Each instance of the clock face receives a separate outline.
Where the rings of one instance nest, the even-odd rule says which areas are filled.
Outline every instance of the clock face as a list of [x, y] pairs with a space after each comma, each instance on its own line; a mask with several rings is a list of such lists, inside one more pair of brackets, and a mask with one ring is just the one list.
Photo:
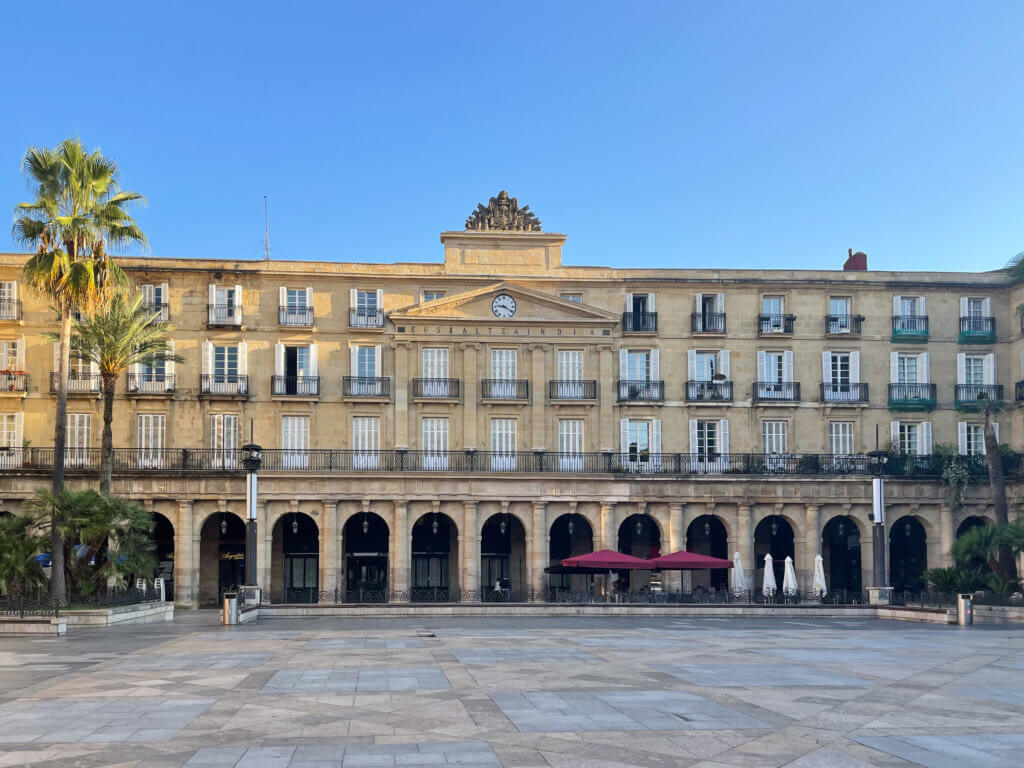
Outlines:
[[492, 311], [495, 316], [499, 318], [510, 318], [516, 313], [516, 303], [513, 297], [507, 294], [500, 294], [493, 299], [492, 304]]

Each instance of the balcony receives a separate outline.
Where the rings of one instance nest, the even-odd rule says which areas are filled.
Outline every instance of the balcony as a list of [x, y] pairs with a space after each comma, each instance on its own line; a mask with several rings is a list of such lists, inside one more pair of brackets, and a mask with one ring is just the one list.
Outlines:
[[342, 396], [347, 398], [389, 400], [391, 393], [391, 377], [362, 377], [344, 376], [342, 380]]
[[974, 385], [956, 384], [955, 389], [955, 408], [960, 411], [971, 412], [981, 411], [986, 401], [997, 405], [1003, 400], [1003, 385]]
[[912, 412], [919, 411], [926, 412], [934, 410], [937, 404], [936, 389], [936, 384], [904, 383], [889, 383], [888, 388], [888, 409], [895, 412]]
[[996, 339], [996, 325], [994, 317], [960, 317], [958, 343], [965, 344], [976, 343], [983, 344], [994, 343]]
[[617, 399], [619, 403], [650, 402], [660, 402], [664, 400], [664, 382], [659, 380], [618, 380], [617, 385]]
[[[83, 395], [87, 396], [94, 395], [98, 395], [100, 391], [101, 379], [98, 374], [82, 373], [73, 372], [68, 375], [67, 388], [68, 396]], [[53, 371], [50, 375], [50, 393], [55, 394], [57, 390], [58, 374]]]
[[691, 333], [722, 334], [726, 333], [726, 313], [691, 313]]
[[796, 317], [793, 315], [773, 315], [763, 314], [758, 316], [758, 331], [759, 335], [769, 335], [792, 334], [794, 331]]
[[929, 324], [928, 317], [924, 315], [893, 315], [892, 320], [891, 342], [903, 342], [920, 343], [928, 341], [929, 333]]
[[822, 403], [837, 405], [849, 405], [866, 404], [868, 400], [868, 383], [848, 383], [844, 384], [822, 383], [820, 387], [820, 395]]
[[727, 380], [719, 381], [691, 381], [686, 381], [686, 402], [707, 403], [718, 403], [731, 402], [733, 398], [733, 383]]
[[825, 315], [825, 334], [830, 336], [857, 335], [861, 335], [864, 317], [859, 315]]
[[242, 399], [247, 399], [249, 394], [248, 375], [222, 374], [201, 374], [199, 396], [207, 398]]
[[753, 382], [752, 395], [754, 403], [790, 403], [800, 401], [800, 382]]
[[143, 309], [148, 313], [155, 316], [154, 319], [158, 322], [169, 322], [169, 303], [148, 303], [143, 305]]
[[208, 327], [219, 327], [240, 328], [242, 324], [242, 307], [238, 304], [208, 304], [208, 316], [207, 323]]
[[175, 391], [175, 384], [174, 375], [143, 374], [127, 374], [126, 381], [126, 394], [131, 395], [143, 395], [164, 396], [173, 395]]
[[271, 377], [271, 392], [272, 396], [318, 397], [320, 393], [320, 376], [282, 376], [276, 375]]
[[550, 380], [549, 385], [549, 400], [554, 401], [569, 401], [596, 400], [598, 388], [596, 380]]
[[412, 383], [412, 398], [419, 399], [456, 400], [460, 398], [460, 379], [444, 378], [413, 378]]
[[622, 314], [622, 329], [624, 333], [656, 333], [658, 329], [658, 316], [656, 312], [627, 312]]
[[279, 306], [278, 317], [278, 326], [303, 327], [312, 327], [314, 323], [314, 313], [312, 307], [285, 306]]
[[4, 300], [0, 302], [0, 320], [17, 321], [22, 321], [22, 303], [20, 300], [16, 301], [12, 300]]
[[485, 400], [511, 400], [524, 401], [529, 399], [529, 381], [524, 379], [482, 379], [481, 383], [481, 398]]
[[353, 328], [372, 329], [382, 329], [384, 325], [384, 313], [380, 309], [350, 309], [349, 320], [349, 327]]
[[22, 371], [4, 371], [0, 373], [0, 392], [27, 392], [29, 385], [29, 374]]

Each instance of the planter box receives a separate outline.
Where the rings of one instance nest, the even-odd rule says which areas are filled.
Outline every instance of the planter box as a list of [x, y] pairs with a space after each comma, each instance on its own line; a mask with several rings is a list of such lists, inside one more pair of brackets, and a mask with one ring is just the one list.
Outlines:
[[43, 637], [53, 637], [65, 635], [67, 631], [67, 623], [64, 617], [57, 618], [49, 617], [30, 617], [20, 618], [16, 616], [0, 616], [0, 637], [15, 637], [20, 636]]
[[167, 601], [153, 601], [137, 604], [94, 609], [69, 610], [61, 612], [61, 620], [66, 621], [69, 626], [109, 626], [117, 624], [138, 624], [173, 621], [174, 603]]

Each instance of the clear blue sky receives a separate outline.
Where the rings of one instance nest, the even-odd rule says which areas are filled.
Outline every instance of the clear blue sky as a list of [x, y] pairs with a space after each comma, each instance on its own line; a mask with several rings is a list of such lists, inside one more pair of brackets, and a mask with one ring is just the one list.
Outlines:
[[[207, 3], [19, 3], [5, 8], [0, 33], [4, 103], [0, 126], [0, 198], [9, 211], [28, 195], [19, 162], [26, 147], [76, 135], [119, 160], [124, 184], [150, 199], [138, 215], [156, 256], [260, 258], [263, 244], [263, 194], [270, 196], [272, 254], [275, 258], [377, 261], [440, 260], [439, 231], [460, 228], [475, 205], [504, 188], [533, 208], [548, 230], [568, 234], [565, 262], [641, 267], [840, 267], [848, 248], [864, 250], [877, 269], [994, 269], [1024, 248], [1024, 2], [667, 2], [513, 2]], [[0, 249], [14, 249], [9, 234], [0, 234]]]

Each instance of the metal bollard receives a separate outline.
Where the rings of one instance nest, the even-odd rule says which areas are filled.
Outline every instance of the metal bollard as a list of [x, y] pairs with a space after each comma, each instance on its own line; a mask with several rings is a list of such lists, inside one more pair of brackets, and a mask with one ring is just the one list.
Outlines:
[[223, 596], [223, 602], [222, 625], [238, 625], [238, 595], [234, 592], [225, 592]]
[[957, 623], [961, 626], [969, 626], [973, 624], [973, 595], [969, 593], [967, 594], [958, 594], [957, 599]]

